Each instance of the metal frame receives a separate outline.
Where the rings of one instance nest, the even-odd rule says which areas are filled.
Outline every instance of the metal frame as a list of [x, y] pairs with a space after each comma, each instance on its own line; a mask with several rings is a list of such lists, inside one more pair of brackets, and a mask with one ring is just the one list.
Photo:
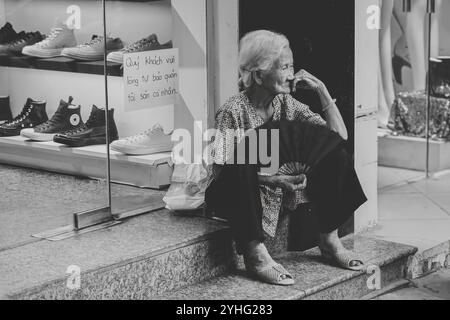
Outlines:
[[[108, 199], [108, 203], [107, 207], [89, 211], [73, 214], [73, 226], [76, 231], [110, 221], [114, 220], [112, 213], [111, 176], [110, 151], [109, 147], [110, 143], [109, 138], [109, 110], [108, 87], [107, 60], [107, 50], [105, 45], [103, 54], [104, 58], [104, 79], [105, 101], [105, 111], [106, 133], [106, 142], [107, 166], [106, 179]], [[107, 36], [106, 23], [106, 0], [102, 0], [103, 30], [103, 36], [105, 40]]]
[[[435, 12], [436, 8], [436, 4], [435, 0], [427, 0], [428, 29], [428, 42], [427, 59], [428, 63], [427, 80], [427, 93], [426, 116], [426, 122], [425, 126], [426, 130], [426, 161], [425, 172], [426, 178], [430, 177], [429, 163], [430, 149], [430, 136], [429, 132], [430, 118], [431, 94], [431, 85], [430, 87], [431, 76], [430, 72], [431, 68], [431, 33], [432, 17]], [[411, 12], [411, 0], [403, 0], [403, 12]]]

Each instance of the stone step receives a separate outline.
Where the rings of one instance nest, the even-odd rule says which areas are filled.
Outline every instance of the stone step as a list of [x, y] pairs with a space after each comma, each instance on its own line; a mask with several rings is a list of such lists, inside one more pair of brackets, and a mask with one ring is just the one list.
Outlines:
[[[219, 221], [198, 217], [176, 215], [166, 210], [162, 210], [131, 218], [116, 226], [80, 235], [60, 241], [43, 240], [0, 252], [0, 298], [7, 299], [143, 299], [223, 274], [231, 270], [234, 265], [235, 254], [227, 224]], [[76, 266], [81, 270], [79, 289], [67, 285], [69, 278], [67, 272], [69, 266]]]
[[320, 257], [319, 250], [315, 248], [304, 252], [290, 252], [278, 255], [276, 259], [296, 278], [296, 284], [288, 287], [270, 285], [247, 278], [241, 264], [237, 271], [221, 276], [216, 277], [160, 295], [155, 296], [151, 299], [176, 300], [266, 300], [333, 299], [359, 299], [377, 290], [372, 284], [377, 282], [372, 280], [377, 276], [372, 270], [379, 269], [380, 281], [380, 290], [401, 279], [405, 279], [408, 258], [416, 253], [417, 248], [400, 244], [359, 236], [348, 236], [344, 238], [344, 243], [347, 248], [353, 248], [370, 267], [368, 272], [355, 272], [338, 268], [324, 263]]

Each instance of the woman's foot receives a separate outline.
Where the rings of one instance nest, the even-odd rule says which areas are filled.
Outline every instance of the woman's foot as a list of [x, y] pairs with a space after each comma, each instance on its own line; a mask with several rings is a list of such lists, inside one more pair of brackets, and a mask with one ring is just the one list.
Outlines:
[[254, 277], [261, 281], [272, 284], [287, 286], [295, 283], [291, 274], [279, 264], [274, 261], [268, 252], [267, 249], [263, 243], [256, 242], [252, 242], [248, 244], [244, 254], [244, 261], [247, 271]]
[[341, 267], [347, 269], [356, 271], [363, 270], [365, 267], [364, 262], [351, 251], [347, 250], [343, 245], [338, 236], [337, 230], [327, 234], [321, 234], [319, 241], [319, 248], [324, 258], [332, 261]]

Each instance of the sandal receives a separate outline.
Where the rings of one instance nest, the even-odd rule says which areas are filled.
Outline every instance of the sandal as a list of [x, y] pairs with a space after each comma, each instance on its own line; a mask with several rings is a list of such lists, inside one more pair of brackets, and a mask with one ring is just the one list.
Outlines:
[[253, 268], [247, 272], [251, 273], [250, 274], [259, 280], [267, 283], [272, 284], [284, 286], [289, 286], [294, 284], [295, 282], [293, 277], [284, 267], [279, 264], [272, 264], [262, 269], [257, 269]]
[[[354, 252], [347, 250], [336, 252], [331, 252], [325, 249], [324, 249], [319, 246], [321, 253], [323, 258], [331, 262], [336, 264], [340, 267], [346, 269], [354, 271], [360, 271], [365, 269], [366, 267], [362, 259], [359, 258]], [[360, 262], [361, 264], [356, 266], [352, 266], [350, 262]]]

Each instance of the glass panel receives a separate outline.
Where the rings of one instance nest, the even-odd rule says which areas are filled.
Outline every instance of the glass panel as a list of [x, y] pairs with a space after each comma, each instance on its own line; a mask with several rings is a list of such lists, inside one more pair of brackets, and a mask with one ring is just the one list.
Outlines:
[[112, 212], [117, 217], [126, 217], [160, 209], [165, 206], [162, 199], [170, 181], [172, 170], [170, 165], [172, 144], [170, 134], [174, 127], [174, 108], [176, 93], [178, 86], [178, 50], [173, 48], [173, 25], [171, 1], [112, 1], [106, 3], [106, 25], [109, 43], [107, 60], [109, 69], [118, 73], [108, 72], [108, 92], [109, 104], [114, 111], [111, 125], [117, 128], [119, 136], [111, 136], [111, 172]]
[[392, 167], [406, 169], [399, 179], [391, 179], [393, 184], [423, 175], [427, 170], [427, 115], [428, 97], [427, 93], [428, 55], [429, 46], [428, 42], [429, 24], [427, 9], [428, 0], [382, 0], [381, 5], [380, 34], [380, 69], [378, 90], [379, 94], [378, 111], [378, 125], [379, 165], [385, 167]]
[[38, 240], [33, 235], [64, 226], [72, 226], [73, 214], [108, 206], [106, 178], [107, 161], [106, 156], [104, 112], [105, 102], [103, 63], [94, 60], [102, 60], [103, 55], [100, 36], [103, 30], [102, 1], [0, 0], [0, 121], [4, 122], [0, 128], [0, 190], [1, 194], [0, 215], [2, 221], [0, 229], [0, 249]]
[[430, 173], [445, 170], [450, 168], [450, 158], [445, 158], [450, 140], [450, 46], [447, 40], [450, 33], [450, 23], [446, 18], [446, 13], [450, 13], [450, 3], [447, 1], [429, 1], [429, 8], [431, 20], [429, 23], [429, 51], [430, 61], [429, 65], [430, 71], [428, 80], [430, 84], [428, 93], [429, 95], [429, 130], [428, 153], [428, 169]]

